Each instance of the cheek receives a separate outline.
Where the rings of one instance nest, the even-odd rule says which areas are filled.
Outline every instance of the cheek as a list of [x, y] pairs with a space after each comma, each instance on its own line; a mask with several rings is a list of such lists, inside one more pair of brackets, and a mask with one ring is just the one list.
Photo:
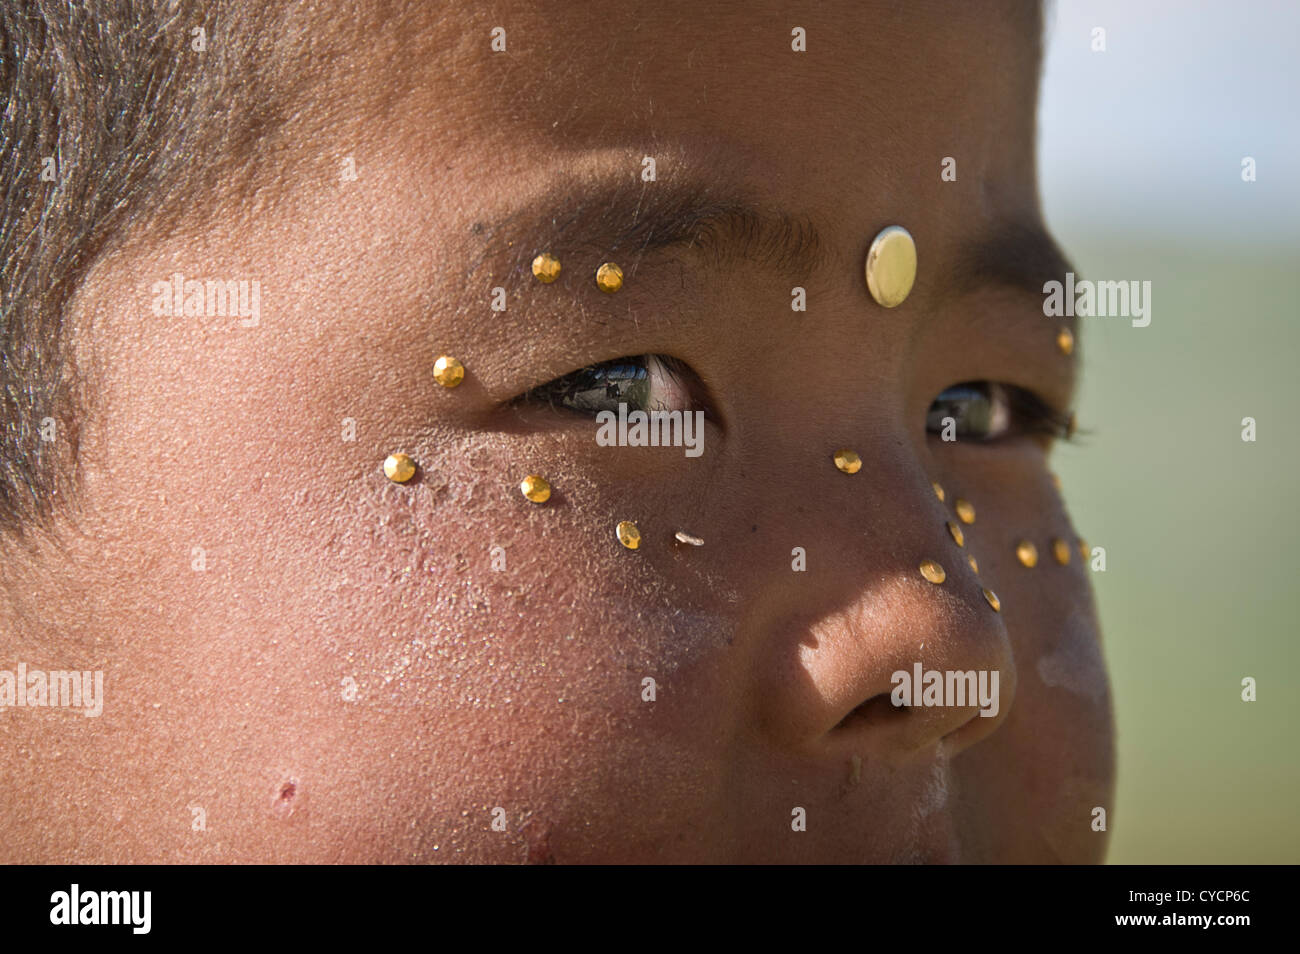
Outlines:
[[[377, 768], [402, 796], [418, 830], [402, 831], [403, 852], [427, 851], [433, 838], [442, 856], [517, 859], [530, 852], [573, 858], [615, 843], [626, 853], [641, 826], [680, 829], [709, 802], [723, 763], [718, 715], [725, 699], [718, 667], [735, 625], [727, 616], [736, 596], [706, 572], [698, 549], [673, 544], [661, 511], [648, 505], [665, 495], [631, 481], [594, 482], [598, 467], [568, 457], [544, 471], [553, 493], [543, 505], [527, 501], [517, 485], [530, 472], [526, 452], [475, 437], [424, 443], [405, 449], [422, 464], [414, 479], [402, 485], [386, 480], [375, 465], [337, 507], [319, 556], [319, 594], [303, 594], [303, 611], [315, 614], [314, 629], [329, 633], [320, 658], [335, 684], [349, 678], [356, 687], [352, 704], [367, 720], [361, 738], [344, 739], [344, 722], [334, 746]], [[622, 517], [636, 517], [646, 535], [638, 551], [621, 546], [613, 529]], [[506, 808], [506, 833], [489, 828], [491, 810]], [[396, 762], [386, 755], [394, 746], [406, 754]]]
[[[1107, 834], [1094, 828], [1094, 808], [1105, 808], [1109, 828], [1114, 770], [1113, 736], [1110, 691], [1092, 599], [1089, 571], [1079, 552], [1078, 537], [1045, 470], [1031, 480], [990, 482], [968, 541], [990, 586], [999, 593], [1019, 675], [1014, 705], [1000, 731], [962, 757], [959, 773], [968, 787], [980, 787], [988, 796], [981, 806], [965, 809], [972, 817], [971, 828], [1002, 833], [1002, 841], [984, 846], [993, 857], [1008, 860], [1098, 861], [1104, 856]], [[1038, 565], [1028, 569], [1016, 558], [1017, 545], [1028, 539], [1038, 550]], [[1060, 565], [1051, 545], [1058, 538], [1069, 544], [1069, 563]]]

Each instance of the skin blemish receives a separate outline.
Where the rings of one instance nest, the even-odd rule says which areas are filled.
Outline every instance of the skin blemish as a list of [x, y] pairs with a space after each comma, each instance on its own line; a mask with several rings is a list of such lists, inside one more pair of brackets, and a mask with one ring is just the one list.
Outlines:
[[556, 864], [556, 860], [551, 850], [549, 841], [551, 832], [550, 825], [535, 818], [530, 818], [521, 828], [521, 832], [524, 836], [526, 844], [526, 851], [525, 862], [530, 865], [543, 864]]
[[301, 803], [301, 783], [296, 777], [289, 777], [284, 779], [276, 786], [273, 798], [272, 811], [277, 817], [287, 818], [294, 814]]
[[1079, 696], [1096, 701], [1104, 699], [1108, 692], [1105, 668], [1099, 648], [1091, 637], [1087, 615], [1077, 612], [1072, 615], [1063, 629], [1064, 635], [1053, 651], [1040, 657], [1036, 666], [1037, 673], [1045, 685], [1065, 690]]

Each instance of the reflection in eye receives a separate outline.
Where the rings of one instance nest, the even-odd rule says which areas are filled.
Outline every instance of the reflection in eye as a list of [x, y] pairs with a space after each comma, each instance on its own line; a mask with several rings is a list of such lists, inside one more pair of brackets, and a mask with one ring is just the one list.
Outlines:
[[927, 430], [933, 433], [942, 433], [945, 418], [954, 418], [956, 437], [985, 441], [992, 441], [1009, 437], [1037, 434], [1066, 439], [1069, 431], [1069, 416], [1058, 411], [1033, 393], [1022, 388], [986, 381], [962, 383], [948, 388], [935, 399], [927, 413]]
[[520, 400], [535, 403], [543, 403], [591, 414], [605, 410], [617, 412], [620, 403], [626, 403], [629, 410], [656, 411], [695, 410], [690, 381], [694, 373], [680, 360], [661, 355], [639, 355], [616, 359], [587, 367], [528, 391]]

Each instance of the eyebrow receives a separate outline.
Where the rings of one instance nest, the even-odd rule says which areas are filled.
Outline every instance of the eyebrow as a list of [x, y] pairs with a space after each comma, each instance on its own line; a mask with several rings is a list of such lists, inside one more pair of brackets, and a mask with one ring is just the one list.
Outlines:
[[983, 288], [1000, 286], [1015, 291], [1042, 296], [1044, 283], [1051, 280], [1063, 281], [1067, 272], [1079, 273], [1041, 223], [1035, 220], [1005, 219], [986, 234], [959, 249], [952, 278], [944, 293], [949, 296], [958, 297]]
[[[832, 251], [811, 218], [777, 209], [748, 193], [722, 188], [701, 177], [677, 182], [574, 182], [556, 187], [493, 220], [473, 224], [471, 233], [481, 244], [466, 271], [467, 279], [487, 265], [497, 280], [509, 289], [532, 284], [531, 261], [542, 252], [558, 253], [564, 266], [575, 267], [571, 257], [587, 255], [592, 274], [599, 263], [617, 256], [625, 272], [633, 274], [642, 257], [666, 250], [687, 250], [711, 256], [716, 268], [742, 261], [789, 273], [797, 280], [829, 265]], [[948, 275], [935, 281], [936, 291], [947, 300], [983, 289], [997, 286], [1041, 297], [1044, 283], [1076, 269], [1038, 219], [1006, 219], [978, 238], [959, 247]]]
[[575, 186], [563, 195], [552, 192], [489, 223], [476, 223], [470, 231], [484, 243], [467, 271], [472, 274], [487, 264], [510, 286], [531, 280], [531, 261], [541, 252], [591, 253], [590, 271], [608, 257], [619, 256], [625, 272], [633, 272], [643, 257], [664, 250], [685, 250], [711, 256], [715, 268], [742, 261], [796, 274], [808, 274], [827, 264], [827, 247], [812, 219], [773, 208], [750, 195], [720, 189], [698, 181], [679, 184], [652, 182], [597, 186], [575, 203], [572, 197]]

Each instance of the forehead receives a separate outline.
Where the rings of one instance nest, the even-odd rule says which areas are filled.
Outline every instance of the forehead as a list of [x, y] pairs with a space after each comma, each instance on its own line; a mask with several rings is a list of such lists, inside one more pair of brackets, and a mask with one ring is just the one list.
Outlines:
[[[310, 110], [324, 131], [351, 126], [360, 137], [397, 136], [434, 154], [492, 143], [495, 160], [527, 167], [529, 149], [586, 150], [633, 145], [651, 155], [657, 146], [728, 143], [773, 177], [798, 169], [813, 178], [822, 165], [808, 149], [832, 144], [884, 187], [918, 174], [917, 161], [936, 167], [942, 156], [958, 153], [975, 169], [1008, 166], [1006, 177], [1029, 178], [1040, 28], [1037, 4], [1019, 0], [989, 4], [824, 2], [793, 11], [778, 3], [704, 4], [691, 0], [616, 4], [573, 0], [563, 3], [500, 2], [487, 9], [448, 9], [421, 3], [364, 2], [347, 22], [330, 13], [302, 24], [303, 51], [294, 73], [312, 78], [328, 108]], [[798, 30], [805, 50], [792, 49]]]

